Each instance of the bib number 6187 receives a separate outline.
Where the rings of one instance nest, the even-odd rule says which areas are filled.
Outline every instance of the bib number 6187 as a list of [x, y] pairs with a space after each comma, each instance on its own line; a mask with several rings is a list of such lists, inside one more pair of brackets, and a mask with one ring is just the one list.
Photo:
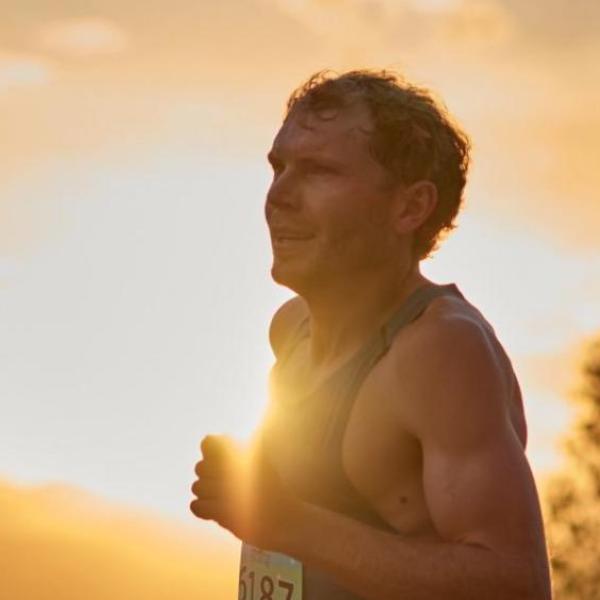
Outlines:
[[[281, 600], [293, 600], [294, 596], [294, 583], [279, 579], [275, 584], [272, 577], [268, 575], [264, 575], [257, 577], [255, 571], [247, 571], [246, 566], [242, 566], [240, 570], [239, 579], [239, 591], [238, 600]], [[283, 595], [279, 594], [274, 597], [274, 593], [276, 590], [276, 584], [278, 589], [282, 590]]]
[[240, 559], [238, 600], [302, 600], [303, 567], [301, 562], [284, 554], [263, 550], [246, 543], [242, 543], [242, 550]]

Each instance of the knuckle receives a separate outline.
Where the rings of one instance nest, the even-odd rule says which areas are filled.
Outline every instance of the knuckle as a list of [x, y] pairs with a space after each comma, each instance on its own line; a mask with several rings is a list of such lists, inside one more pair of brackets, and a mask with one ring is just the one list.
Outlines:
[[218, 455], [221, 444], [221, 440], [222, 436], [215, 435], [213, 434], [209, 434], [202, 439], [200, 446], [200, 448], [204, 457], [208, 455]]
[[211, 439], [215, 436], [208, 435], [203, 437], [200, 444], [200, 448], [203, 454], [210, 448], [211, 444]]
[[218, 514], [215, 510], [213, 503], [205, 500], [200, 500], [196, 499], [191, 502], [189, 506], [191, 512], [197, 517], [206, 520], [216, 520]]
[[190, 503], [189, 507], [192, 513], [196, 516], [200, 518], [204, 518], [206, 515], [205, 511], [202, 505], [198, 500], [194, 500]]

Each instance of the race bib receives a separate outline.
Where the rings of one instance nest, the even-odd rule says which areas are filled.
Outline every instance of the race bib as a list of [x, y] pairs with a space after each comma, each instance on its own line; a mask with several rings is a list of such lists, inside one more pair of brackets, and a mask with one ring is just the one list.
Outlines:
[[244, 542], [242, 544], [239, 577], [239, 589], [238, 600], [302, 600], [302, 563], [284, 554], [262, 550]]

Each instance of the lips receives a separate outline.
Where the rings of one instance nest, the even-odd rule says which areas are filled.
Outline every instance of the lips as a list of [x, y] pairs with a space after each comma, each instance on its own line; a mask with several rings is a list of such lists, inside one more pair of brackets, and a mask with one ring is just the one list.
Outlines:
[[272, 239], [279, 242], [290, 241], [301, 241], [309, 239], [315, 236], [306, 232], [288, 229], [273, 228], [271, 231], [271, 235]]

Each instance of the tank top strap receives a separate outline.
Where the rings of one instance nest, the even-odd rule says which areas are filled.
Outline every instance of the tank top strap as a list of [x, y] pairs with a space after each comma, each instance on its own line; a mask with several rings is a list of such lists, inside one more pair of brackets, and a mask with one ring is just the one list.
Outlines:
[[[356, 369], [353, 379], [358, 387], [370, 369], [389, 349], [395, 336], [399, 330], [419, 317], [424, 311], [432, 300], [440, 296], [451, 295], [464, 299], [463, 295], [454, 283], [442, 285], [431, 283], [427, 283], [420, 287], [411, 294], [385, 324], [380, 329], [377, 335], [369, 342], [343, 367], [339, 370], [340, 374], [347, 368]], [[309, 317], [307, 316], [300, 321], [288, 337], [277, 360], [278, 365], [284, 364], [302, 339], [309, 335]]]
[[428, 283], [416, 289], [385, 324], [381, 327], [381, 333], [383, 344], [383, 352], [387, 352], [392, 343], [393, 339], [400, 329], [418, 318], [425, 310], [432, 300], [439, 297], [449, 295], [453, 295], [464, 299], [464, 297], [458, 288], [454, 283], [442, 285], [432, 283]]
[[366, 377], [374, 366], [388, 351], [395, 336], [401, 328], [418, 318], [424, 311], [432, 300], [438, 297], [446, 295], [454, 295], [463, 299], [464, 297], [455, 284], [440, 285], [431, 283], [427, 283], [416, 290], [406, 299], [400, 307], [380, 329], [377, 335], [372, 338], [349, 362], [336, 373], [336, 384], [345, 388], [347, 397], [353, 399], [356, 395]]

